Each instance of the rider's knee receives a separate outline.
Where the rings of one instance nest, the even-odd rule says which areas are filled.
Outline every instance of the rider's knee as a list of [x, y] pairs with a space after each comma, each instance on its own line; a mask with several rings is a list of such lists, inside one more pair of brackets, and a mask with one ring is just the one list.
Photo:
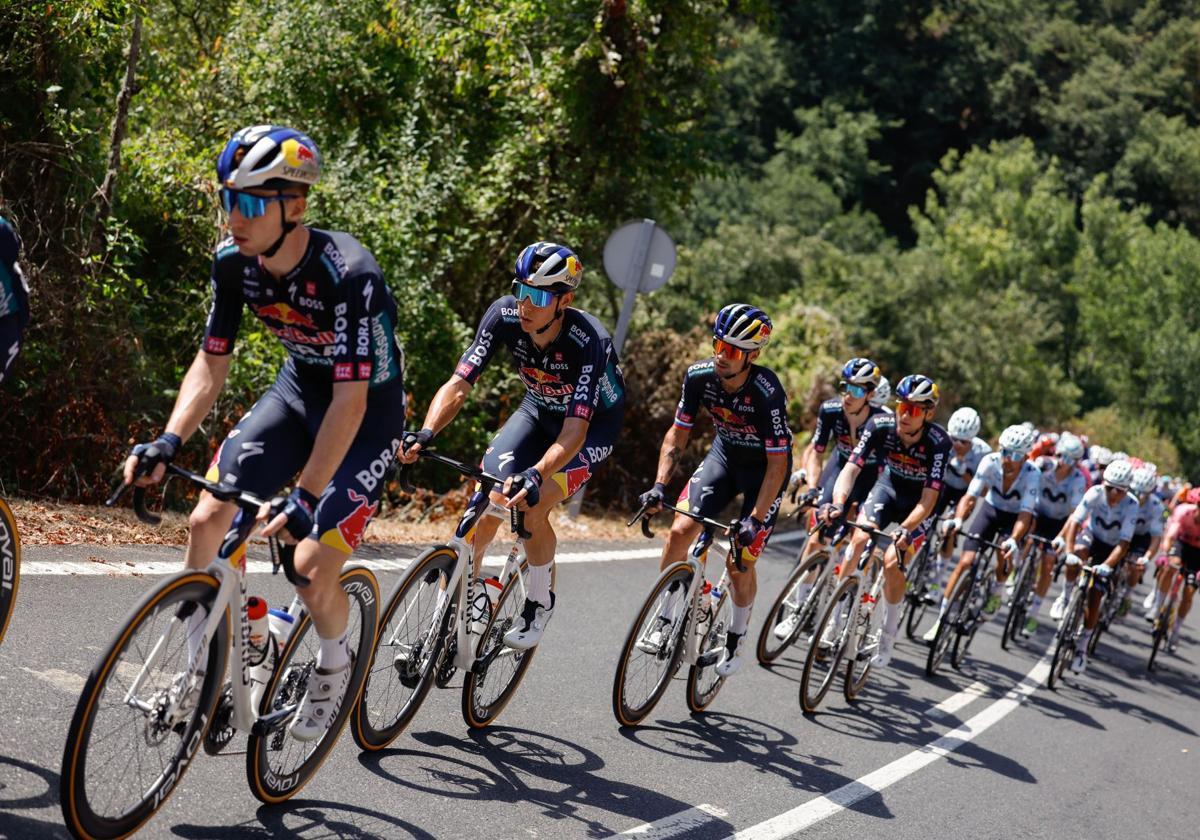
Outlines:
[[207, 496], [202, 497], [189, 516], [189, 528], [193, 530], [203, 530], [228, 527], [227, 519], [230, 513], [227, 505]]

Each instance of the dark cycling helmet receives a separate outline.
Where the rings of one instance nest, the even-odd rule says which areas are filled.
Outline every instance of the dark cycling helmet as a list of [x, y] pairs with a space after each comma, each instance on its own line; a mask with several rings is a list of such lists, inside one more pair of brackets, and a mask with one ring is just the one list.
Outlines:
[[845, 383], [873, 388], [879, 384], [881, 373], [879, 367], [872, 361], [866, 358], [856, 357], [846, 362], [841, 371], [841, 380]]
[[895, 394], [898, 399], [905, 402], [922, 405], [928, 408], [933, 408], [938, 404], [940, 392], [936, 383], [928, 377], [920, 374], [911, 374], [903, 378], [898, 384], [895, 390]]
[[526, 285], [550, 291], [559, 294], [575, 290], [582, 280], [583, 266], [575, 252], [568, 247], [545, 241], [532, 244], [523, 249], [516, 260], [515, 269], [515, 279]]
[[714, 336], [740, 349], [748, 351], [760, 350], [768, 344], [773, 325], [769, 317], [760, 309], [749, 304], [735, 303], [723, 307], [718, 314], [714, 326]]
[[278, 189], [294, 183], [311, 185], [318, 182], [321, 172], [321, 156], [314, 142], [304, 134], [292, 128], [269, 125], [260, 125], [241, 129], [229, 140], [217, 161], [217, 176], [221, 186], [236, 189], [259, 188]]

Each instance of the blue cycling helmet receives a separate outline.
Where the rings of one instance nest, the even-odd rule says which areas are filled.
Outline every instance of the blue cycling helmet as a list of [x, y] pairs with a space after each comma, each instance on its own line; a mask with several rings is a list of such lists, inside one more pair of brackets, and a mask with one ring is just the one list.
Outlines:
[[928, 408], [933, 408], [938, 404], [940, 392], [936, 383], [928, 377], [920, 374], [911, 374], [903, 378], [895, 388], [895, 394], [898, 399], [905, 402], [922, 405]]
[[572, 249], [550, 242], [542, 241], [531, 244], [523, 249], [516, 260], [515, 269], [515, 279], [526, 285], [558, 293], [563, 293], [575, 290], [582, 280], [583, 268], [582, 263]]
[[714, 336], [740, 349], [748, 351], [760, 350], [768, 344], [773, 325], [769, 317], [760, 309], [749, 304], [737, 303], [725, 306], [719, 311], [714, 326]]
[[321, 172], [321, 157], [316, 145], [308, 136], [294, 129], [271, 125], [260, 125], [241, 129], [229, 140], [217, 161], [217, 176], [221, 186], [240, 190], [255, 187], [278, 189], [294, 183], [312, 185], [319, 180]]
[[874, 388], [879, 384], [881, 376], [880, 368], [871, 360], [861, 357], [857, 357], [846, 362], [842, 369], [841, 376], [842, 381], [851, 384]]

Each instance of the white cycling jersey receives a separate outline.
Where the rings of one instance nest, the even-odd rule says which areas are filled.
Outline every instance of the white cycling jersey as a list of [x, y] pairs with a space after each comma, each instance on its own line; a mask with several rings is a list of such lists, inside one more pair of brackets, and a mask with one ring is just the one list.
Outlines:
[[1148, 533], [1150, 537], [1162, 536], [1164, 529], [1164, 505], [1155, 493], [1151, 492], [1139, 506], [1133, 535], [1140, 536]]
[[1073, 467], [1065, 479], [1059, 480], [1056, 475], [1057, 461], [1050, 457], [1044, 457], [1038, 460], [1041, 474], [1040, 496], [1037, 511], [1038, 517], [1053, 520], [1065, 520], [1077, 506], [1087, 490], [1086, 478], [1080, 469]]
[[1086, 523], [1085, 527], [1095, 540], [1114, 546], [1119, 542], [1132, 540], [1139, 503], [1129, 494], [1123, 494], [1115, 508], [1109, 506], [1104, 485], [1098, 484], [1089, 488], [1071, 515], [1071, 520], [1081, 524]]
[[960, 459], [953, 451], [944, 472], [944, 483], [948, 486], [960, 490], [968, 487], [967, 473], [974, 474], [977, 470], [981, 459], [987, 454], [991, 452], [991, 447], [983, 440], [976, 436], [967, 455]]
[[1005, 491], [1003, 485], [1004, 478], [1001, 453], [991, 451], [981, 459], [967, 492], [974, 497], [983, 496], [986, 490], [986, 502], [996, 510], [1008, 513], [1032, 513], [1036, 511], [1040, 488], [1041, 476], [1036, 466], [1028, 461], [1022, 462], [1018, 473], [1009, 489]]

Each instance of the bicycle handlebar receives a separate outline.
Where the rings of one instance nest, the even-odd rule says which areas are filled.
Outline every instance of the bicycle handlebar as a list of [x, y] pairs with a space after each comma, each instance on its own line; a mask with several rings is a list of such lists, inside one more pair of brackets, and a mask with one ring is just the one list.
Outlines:
[[[203, 476], [173, 464], [166, 464], [167, 474], [180, 477], [207, 491], [215, 498], [223, 502], [233, 502], [241, 509], [254, 514], [267, 502], [254, 495], [225, 484], [211, 481]], [[312, 581], [297, 571], [294, 563], [295, 545], [281, 543], [272, 535], [268, 540], [273, 568], [275, 573], [282, 567], [287, 579], [297, 588], [307, 587]], [[139, 520], [153, 526], [160, 524], [162, 517], [149, 511], [146, 506], [146, 488], [123, 482], [105, 502], [106, 507], [114, 507], [127, 490], [133, 488], [133, 505], [135, 513]]]
[[[728, 523], [723, 523], [703, 516], [691, 511], [682, 509], [669, 503], [663, 501], [659, 503], [661, 508], [687, 517], [713, 530], [720, 530], [722, 534], [730, 539], [730, 554], [734, 559], [734, 564], [739, 572], [745, 572], [746, 568], [742, 561], [738, 547], [737, 536], [739, 528], [739, 523], [736, 519]], [[648, 504], [643, 504], [628, 522], [627, 527], [631, 526], [640, 519], [642, 533], [647, 538], [654, 538], [654, 533], [650, 530], [649, 521], [654, 514], [647, 513]]]
[[[450, 467], [464, 476], [476, 480], [481, 486], [481, 491], [488, 496], [495, 487], [504, 485], [504, 479], [490, 474], [482, 469], [441, 453], [434, 450], [423, 448], [417, 452], [418, 457], [426, 458]], [[524, 512], [512, 507], [510, 511], [510, 528], [521, 539], [528, 539], [533, 535], [524, 528]], [[397, 479], [404, 492], [414, 493], [416, 489], [408, 477], [412, 464], [400, 464]]]

